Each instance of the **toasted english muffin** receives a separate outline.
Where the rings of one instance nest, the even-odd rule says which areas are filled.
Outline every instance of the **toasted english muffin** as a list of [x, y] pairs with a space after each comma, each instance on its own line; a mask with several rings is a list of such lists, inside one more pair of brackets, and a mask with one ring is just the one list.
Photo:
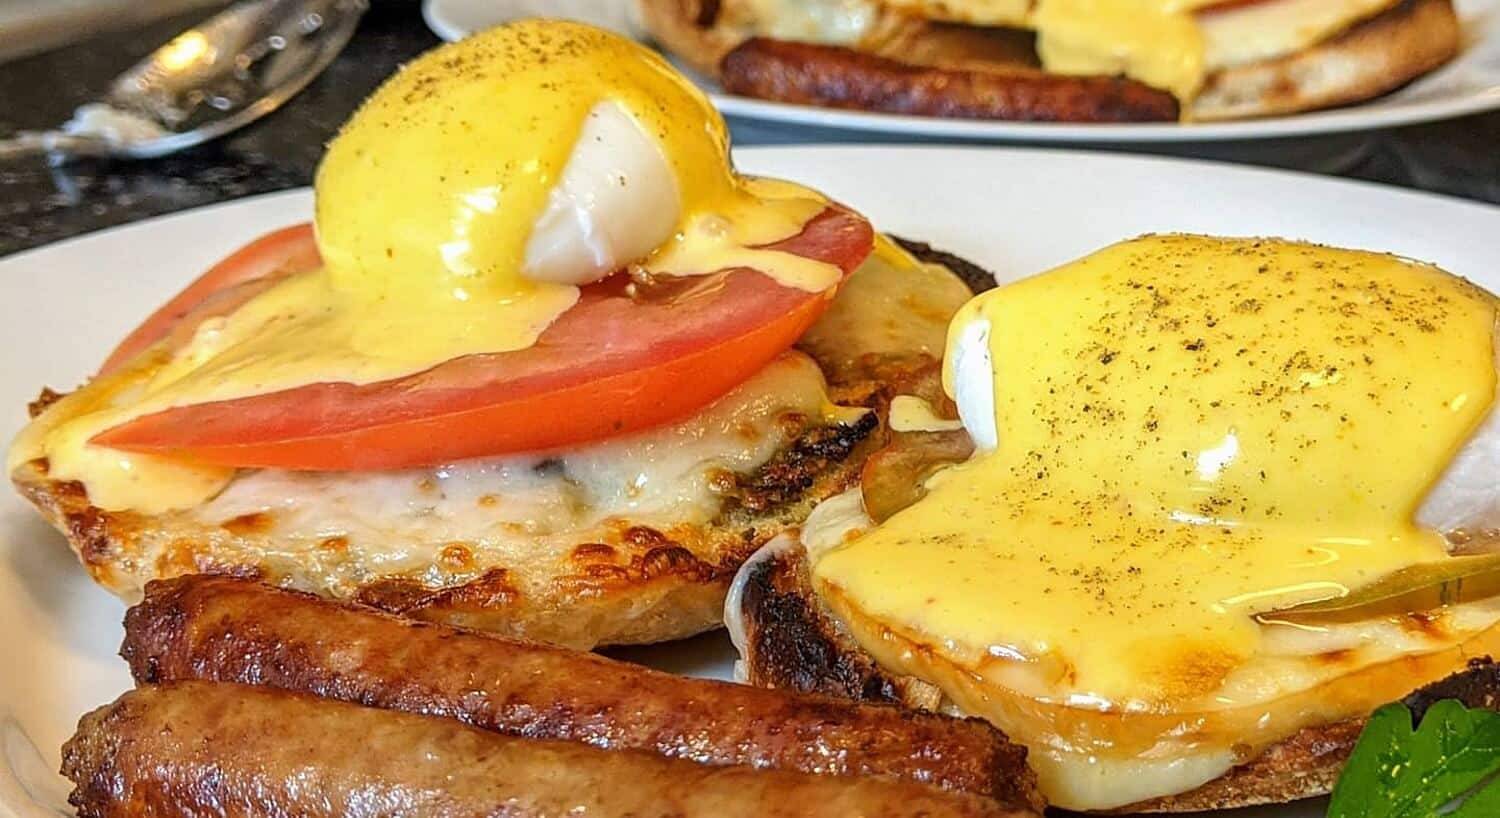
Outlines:
[[[95, 581], [128, 600], [138, 599], [147, 581], [191, 573], [250, 574], [286, 586], [374, 605], [404, 615], [579, 647], [658, 642], [719, 627], [725, 590], [740, 563], [770, 537], [799, 524], [813, 506], [856, 480], [864, 455], [882, 439], [884, 402], [911, 378], [936, 366], [949, 316], [978, 287], [992, 286], [994, 280], [973, 267], [917, 243], [907, 244], [924, 263], [902, 268], [876, 258], [854, 273], [824, 317], [793, 350], [710, 407], [674, 424], [557, 453], [459, 462], [439, 467], [383, 472], [302, 472], [243, 469], [223, 492], [200, 507], [157, 514], [103, 510], [92, 504], [80, 483], [49, 479], [45, 460], [27, 462], [10, 475], [19, 490], [63, 534]], [[31, 407], [34, 415], [62, 397], [51, 392]]]
[[1204, 88], [1191, 107], [1191, 117], [1200, 120], [1224, 120], [1293, 113], [1356, 103], [1393, 91], [1445, 64], [1458, 53], [1462, 34], [1451, 0], [1404, 0], [1392, 8], [1310, 49], [1280, 58], [1223, 69], [1209, 76]]
[[[760, 686], [898, 704], [918, 709], [953, 712], [954, 708], [934, 685], [913, 677], [894, 674], [880, 667], [822, 602], [812, 588], [805, 552], [798, 544], [768, 549], [747, 563], [726, 615], [742, 658], [738, 670], [745, 681]], [[1281, 803], [1329, 794], [1363, 727], [1364, 717], [1311, 725], [1246, 759], [1223, 775], [1189, 791], [1124, 806], [1110, 813], [1181, 813]], [[1402, 700], [1419, 718], [1429, 705], [1441, 699], [1458, 699], [1470, 707], [1500, 708], [1500, 666], [1486, 657], [1461, 662], [1435, 681], [1412, 683], [1412, 692]]]

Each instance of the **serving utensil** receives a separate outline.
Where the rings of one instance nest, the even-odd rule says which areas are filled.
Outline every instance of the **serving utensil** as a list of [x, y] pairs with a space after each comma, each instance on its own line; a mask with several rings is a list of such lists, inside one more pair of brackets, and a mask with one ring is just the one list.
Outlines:
[[223, 136], [276, 110], [326, 68], [350, 40], [368, 0], [244, 0], [179, 35], [116, 78], [103, 98], [79, 108], [73, 119], [54, 130], [21, 132], [0, 142], [0, 159], [24, 156], [153, 158], [161, 156]]
[[1279, 610], [1257, 614], [1256, 619], [1264, 623], [1284, 622], [1310, 626], [1361, 621], [1378, 617], [1435, 610], [1440, 607], [1490, 598], [1500, 594], [1500, 552], [1453, 557], [1401, 569], [1343, 596], [1306, 603]]

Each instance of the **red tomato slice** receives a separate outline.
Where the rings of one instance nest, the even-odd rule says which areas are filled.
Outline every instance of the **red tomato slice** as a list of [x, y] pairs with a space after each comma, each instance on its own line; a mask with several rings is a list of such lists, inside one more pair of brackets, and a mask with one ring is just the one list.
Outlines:
[[[787, 287], [752, 269], [737, 269], [698, 279], [666, 300], [634, 300], [624, 295], [616, 279], [585, 288], [579, 302], [545, 331], [531, 349], [455, 359], [413, 376], [372, 384], [322, 383], [254, 397], [187, 406], [149, 415], [100, 433], [92, 441], [111, 447], [234, 466], [311, 470], [382, 469], [436, 464], [471, 457], [551, 449], [649, 427], [686, 416], [730, 391], [791, 346], [827, 308], [833, 292], [813, 293]], [[832, 206], [808, 224], [801, 234], [770, 246], [837, 265], [846, 275], [861, 263], [872, 248], [873, 232], [863, 217]]]
[[299, 224], [272, 232], [247, 245], [215, 265], [176, 296], [157, 310], [120, 343], [101, 367], [100, 374], [109, 373], [137, 354], [178, 330], [190, 330], [205, 318], [229, 313], [283, 276], [317, 267], [321, 262], [312, 224]]

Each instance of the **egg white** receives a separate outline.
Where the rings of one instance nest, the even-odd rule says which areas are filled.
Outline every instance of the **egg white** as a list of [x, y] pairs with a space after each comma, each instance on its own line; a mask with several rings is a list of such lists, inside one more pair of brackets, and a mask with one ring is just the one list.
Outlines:
[[618, 103], [603, 101], [589, 111], [572, 153], [542, 215], [537, 218], [527, 243], [523, 273], [530, 279], [578, 286], [602, 279], [627, 264], [642, 259], [672, 236], [683, 209], [675, 175], [660, 147]]
[[998, 445], [999, 436], [995, 412], [996, 400], [996, 386], [989, 343], [991, 327], [988, 319], [974, 318], [965, 323], [960, 330], [952, 351], [953, 396], [961, 422], [979, 451], [993, 451]]
[[[1493, 405], [1488, 415], [1455, 456], [1429, 492], [1415, 517], [1419, 523], [1444, 533], [1462, 530], [1474, 534], [1500, 529], [1500, 481], [1495, 480], [1500, 471], [1500, 414]], [[1494, 341], [1496, 368], [1500, 373], [1500, 336]]]

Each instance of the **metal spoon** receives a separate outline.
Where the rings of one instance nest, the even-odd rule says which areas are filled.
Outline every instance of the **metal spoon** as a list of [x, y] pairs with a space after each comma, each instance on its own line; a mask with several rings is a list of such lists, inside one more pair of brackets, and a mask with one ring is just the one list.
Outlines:
[[115, 79], [103, 99], [80, 107], [72, 120], [52, 131], [24, 131], [0, 142], [0, 159], [47, 154], [62, 160], [78, 157], [153, 158], [174, 152], [223, 136], [277, 109], [326, 68], [349, 41], [368, 0], [245, 0], [181, 34]]

